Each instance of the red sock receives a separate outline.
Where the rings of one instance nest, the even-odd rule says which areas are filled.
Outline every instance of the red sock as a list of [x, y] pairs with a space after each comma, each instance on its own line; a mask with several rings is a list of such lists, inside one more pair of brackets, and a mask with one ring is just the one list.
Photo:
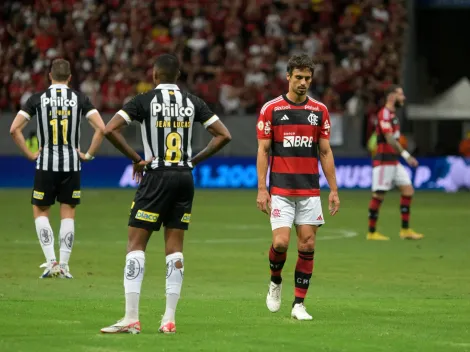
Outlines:
[[410, 196], [401, 196], [400, 207], [401, 216], [402, 228], [404, 229], [408, 229], [409, 227], [410, 207], [412, 199], [412, 197]]
[[378, 218], [379, 210], [383, 200], [373, 197], [372, 198], [369, 205], [369, 232], [373, 233], [374, 232], [376, 231], [376, 225]]
[[273, 246], [271, 246], [269, 253], [269, 258], [271, 274], [271, 281], [279, 285], [282, 281], [281, 273], [286, 260], [287, 253], [285, 252], [279, 252], [275, 250]]
[[294, 304], [303, 302], [308, 290], [313, 270], [314, 264], [314, 251], [306, 252], [298, 251], [298, 258], [295, 270], [295, 297]]

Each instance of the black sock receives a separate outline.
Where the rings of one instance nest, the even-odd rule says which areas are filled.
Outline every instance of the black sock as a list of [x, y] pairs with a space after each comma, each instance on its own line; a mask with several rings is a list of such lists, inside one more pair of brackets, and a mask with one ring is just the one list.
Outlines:
[[293, 308], [295, 304], [300, 304], [304, 302], [304, 298], [299, 297], [295, 297], [294, 301], [292, 305]]

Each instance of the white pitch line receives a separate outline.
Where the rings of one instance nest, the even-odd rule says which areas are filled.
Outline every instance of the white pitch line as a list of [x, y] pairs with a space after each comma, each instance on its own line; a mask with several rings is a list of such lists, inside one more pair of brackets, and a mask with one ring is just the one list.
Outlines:
[[[188, 239], [184, 242], [195, 244], [241, 244], [246, 243], [269, 242], [271, 238], [268, 233], [265, 237], [245, 238], [226, 238], [204, 239], [199, 240], [197, 239]], [[316, 241], [327, 240], [336, 240], [356, 237], [358, 233], [352, 230], [338, 229], [320, 229]], [[78, 240], [73, 243], [79, 245], [97, 245], [111, 242], [97, 241], [78, 241]], [[27, 240], [16, 240], [8, 243], [12, 243], [22, 245], [37, 245], [39, 241]], [[121, 240], [112, 242], [111, 243], [122, 245], [127, 244], [127, 241]], [[323, 232], [335, 233], [332, 235], [322, 235]]]

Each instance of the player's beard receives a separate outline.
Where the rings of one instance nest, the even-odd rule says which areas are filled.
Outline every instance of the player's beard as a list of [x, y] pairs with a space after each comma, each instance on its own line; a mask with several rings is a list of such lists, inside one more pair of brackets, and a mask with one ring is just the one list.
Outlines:
[[307, 94], [307, 90], [306, 86], [303, 90], [300, 86], [295, 90], [295, 93], [300, 97], [305, 96]]
[[399, 101], [396, 101], [394, 105], [396, 109], [403, 107], [404, 103]]

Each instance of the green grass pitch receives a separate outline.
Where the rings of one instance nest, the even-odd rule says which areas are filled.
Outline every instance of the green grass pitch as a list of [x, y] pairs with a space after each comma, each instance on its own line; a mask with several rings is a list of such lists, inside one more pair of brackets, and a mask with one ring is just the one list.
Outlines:
[[[290, 318], [296, 249], [293, 236], [284, 272], [283, 304], [280, 313], [270, 313], [264, 305], [270, 273], [267, 257], [271, 237], [268, 218], [256, 209], [256, 193], [249, 191], [197, 191], [190, 228], [185, 241], [185, 280], [177, 314], [177, 334], [173, 336], [159, 335], [157, 331], [164, 307], [165, 264], [162, 233], [154, 233], [147, 252], [146, 270], [141, 297], [142, 334], [138, 335], [101, 335], [99, 329], [121, 318], [124, 310], [123, 283], [128, 213], [134, 190], [84, 190], [77, 214], [75, 243], [70, 265], [74, 280], [38, 279], [42, 271], [38, 267], [44, 260], [35, 232], [28, 190], [0, 190], [0, 259], [0, 352], [33, 352], [216, 351], [375, 351], [470, 351], [470, 195], [466, 193], [450, 194], [417, 192], [412, 205], [411, 226], [427, 236], [419, 242], [399, 240], [399, 194], [389, 193], [380, 211], [379, 230], [393, 239], [388, 242], [366, 242], [368, 192], [340, 192], [342, 207], [336, 218], [325, 214], [327, 224], [319, 230], [312, 283], [306, 301], [307, 310], [315, 317], [312, 322], [298, 322]], [[59, 219], [56, 206], [51, 219], [57, 242]], [[323, 192], [323, 205], [325, 211], [327, 192]]]

